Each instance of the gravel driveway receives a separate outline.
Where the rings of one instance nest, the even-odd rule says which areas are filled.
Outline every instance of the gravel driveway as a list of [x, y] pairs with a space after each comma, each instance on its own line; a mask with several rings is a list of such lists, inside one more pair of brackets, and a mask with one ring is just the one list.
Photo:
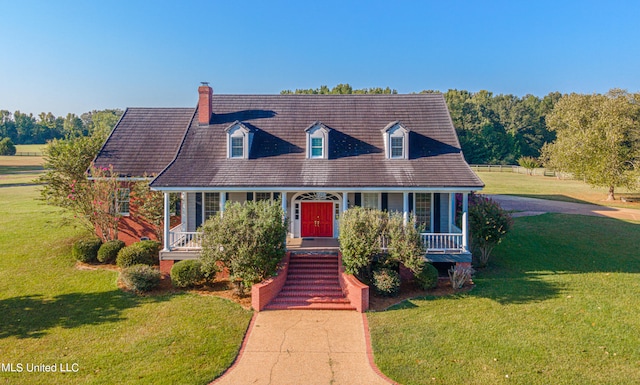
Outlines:
[[619, 219], [640, 221], [640, 210], [633, 209], [609, 207], [592, 204], [587, 204], [540, 199], [507, 195], [487, 195], [491, 198], [496, 201], [505, 209], [511, 211], [515, 211], [513, 217], [536, 215], [547, 213], [556, 213], [575, 214], [608, 217]]

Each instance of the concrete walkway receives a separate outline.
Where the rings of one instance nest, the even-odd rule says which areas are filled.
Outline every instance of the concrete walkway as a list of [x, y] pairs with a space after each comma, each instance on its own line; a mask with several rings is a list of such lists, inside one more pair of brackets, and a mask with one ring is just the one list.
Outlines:
[[592, 204], [587, 204], [540, 199], [506, 195], [487, 195], [491, 198], [499, 203], [505, 210], [516, 211], [513, 216], [515, 217], [548, 213], [557, 213], [574, 214], [609, 217], [619, 219], [640, 221], [640, 210], [624, 208], [619, 208], [603, 206]]
[[254, 316], [237, 362], [230, 368], [228, 372], [212, 383], [218, 385], [256, 384], [261, 385], [316, 384], [321, 385], [360, 384], [364, 385], [389, 384], [394, 382], [387, 381], [373, 369], [370, 363], [371, 352], [367, 345], [368, 331], [365, 335], [366, 320], [363, 314], [351, 311], [296, 310], [263, 311]]

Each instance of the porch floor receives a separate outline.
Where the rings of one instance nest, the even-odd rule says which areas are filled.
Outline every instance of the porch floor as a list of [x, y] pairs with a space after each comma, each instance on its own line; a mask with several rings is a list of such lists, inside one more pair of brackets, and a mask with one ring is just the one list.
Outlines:
[[292, 251], [297, 251], [330, 250], [339, 250], [339, 244], [336, 238], [321, 238], [287, 238], [286, 245], [287, 250]]

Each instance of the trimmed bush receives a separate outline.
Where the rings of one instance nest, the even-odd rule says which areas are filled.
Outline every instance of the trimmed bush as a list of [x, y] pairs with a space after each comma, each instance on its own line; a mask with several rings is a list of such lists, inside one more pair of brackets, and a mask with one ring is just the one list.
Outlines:
[[149, 291], [157, 287], [160, 281], [161, 275], [160, 271], [156, 268], [142, 264], [137, 264], [123, 269], [120, 273], [120, 278], [125, 287], [136, 292], [144, 292]]
[[198, 260], [182, 260], [172, 266], [170, 274], [172, 283], [175, 287], [184, 288], [197, 285], [203, 281], [205, 277], [202, 267], [202, 263]]
[[124, 241], [118, 240], [112, 240], [106, 242], [100, 246], [97, 255], [97, 260], [102, 263], [112, 263], [116, 260], [118, 253], [125, 245]]
[[81, 262], [87, 263], [91, 263], [96, 262], [98, 252], [102, 244], [101, 239], [97, 238], [88, 238], [79, 240], [73, 244], [72, 251], [72, 256], [77, 260]]
[[399, 293], [400, 285], [400, 276], [398, 272], [391, 269], [385, 268], [381, 268], [373, 272], [373, 285], [377, 293], [384, 296], [394, 296]]
[[159, 252], [162, 247], [162, 243], [158, 241], [154, 240], [144, 240], [137, 243], [140, 247], [148, 251], [154, 258], [158, 256]]
[[432, 289], [437, 287], [438, 281], [438, 271], [431, 263], [426, 263], [423, 268], [419, 274], [415, 275], [415, 279], [418, 284], [425, 290]]
[[116, 260], [117, 267], [126, 268], [135, 265], [142, 264], [151, 266], [155, 264], [157, 257], [152, 254], [152, 250], [146, 244], [140, 245], [147, 240], [142, 242], [139, 242], [123, 248], [119, 251]]

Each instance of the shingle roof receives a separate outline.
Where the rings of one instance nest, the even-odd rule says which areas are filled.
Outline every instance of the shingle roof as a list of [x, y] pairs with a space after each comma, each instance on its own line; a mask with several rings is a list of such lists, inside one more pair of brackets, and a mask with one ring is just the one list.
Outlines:
[[115, 171], [122, 176], [130, 176], [157, 175], [173, 160], [194, 114], [195, 108], [128, 108], [108, 138], [94, 161], [97, 166], [106, 167], [113, 165]]
[[[366, 187], [462, 187], [479, 188], [484, 185], [465, 162], [443, 96], [439, 94], [416, 95], [213, 95], [213, 114], [209, 126], [198, 126], [197, 119], [193, 119], [176, 158], [152, 183], [154, 188], [173, 187], [306, 187], [310, 188], [331, 187], [353, 188]], [[400, 121], [410, 132], [410, 160], [385, 159], [382, 130], [392, 122]], [[255, 130], [249, 159], [227, 159], [226, 128], [236, 120]], [[305, 159], [306, 128], [318, 121], [331, 129], [329, 136], [329, 159]]]

